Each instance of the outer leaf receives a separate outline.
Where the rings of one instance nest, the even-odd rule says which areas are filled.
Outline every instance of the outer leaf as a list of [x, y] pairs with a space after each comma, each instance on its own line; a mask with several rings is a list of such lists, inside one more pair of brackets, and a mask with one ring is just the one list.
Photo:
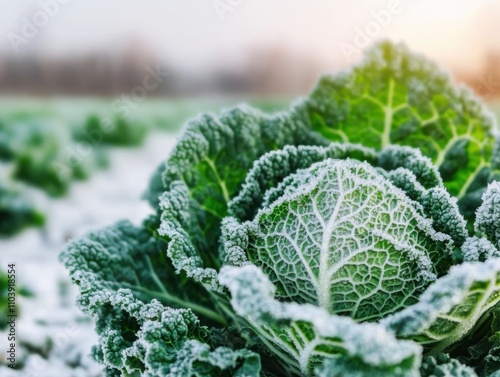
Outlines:
[[[187, 279], [181, 275], [177, 275], [171, 263], [164, 255], [168, 243], [160, 239], [153, 237], [153, 233], [146, 228], [137, 228], [127, 221], [122, 221], [113, 226], [102, 229], [70, 243], [61, 255], [61, 260], [69, 271], [71, 277], [80, 288], [78, 303], [84, 312], [94, 315], [100, 299], [114, 293], [123, 288], [131, 290], [136, 298], [146, 303], [154, 299], [159, 300], [166, 305], [181, 308], [191, 308], [198, 314], [219, 323], [225, 322], [222, 316], [216, 312], [203, 287]], [[146, 221], [146, 226], [157, 226], [154, 221], [149, 225]]]
[[430, 159], [422, 154], [420, 150], [415, 148], [403, 147], [391, 145], [381, 150], [378, 156], [378, 165], [386, 170], [392, 170], [403, 167], [411, 171], [416, 177], [418, 182], [428, 189], [435, 187], [442, 186], [443, 183], [442, 178]]
[[161, 224], [158, 233], [170, 240], [166, 249], [168, 257], [175, 268], [177, 273], [184, 272], [188, 277], [192, 278], [197, 282], [202, 283], [210, 290], [218, 291], [217, 272], [215, 268], [219, 267], [218, 254], [210, 251], [206, 241], [203, 237], [205, 233], [200, 227], [200, 225], [192, 215], [189, 198], [189, 189], [182, 181], [176, 181], [171, 184], [170, 191], [163, 194], [160, 198], [160, 207], [163, 211]]
[[[200, 285], [175, 273], [174, 268], [165, 256], [166, 242], [153, 237], [153, 233], [145, 228], [137, 228], [126, 221], [116, 225], [88, 235], [82, 239], [72, 242], [62, 254], [61, 259], [68, 269], [73, 280], [80, 288], [79, 305], [84, 312], [97, 318], [97, 330], [99, 342], [93, 353], [94, 358], [110, 369], [109, 375], [115, 375], [112, 369], [129, 376], [183, 376], [190, 371], [194, 375], [205, 376], [209, 373], [219, 374], [226, 370], [236, 375], [258, 376], [260, 371], [259, 356], [247, 350], [235, 351], [228, 348], [213, 348], [207, 327], [202, 327], [193, 312], [198, 313], [205, 323], [226, 325], [226, 320], [215, 308], [209, 293]], [[158, 226], [153, 222], [147, 226]]]
[[[211, 214], [217, 219], [226, 215], [228, 202], [240, 186], [253, 162], [268, 151], [288, 145], [324, 145], [328, 143], [308, 129], [298, 113], [282, 114], [270, 117], [246, 106], [242, 106], [225, 112], [220, 117], [204, 114], [187, 124], [187, 128], [171, 154], [163, 168], [159, 168], [153, 178], [148, 197], [152, 199], [155, 195], [169, 189], [171, 183], [179, 180], [185, 182], [189, 189], [191, 197], [199, 208]], [[158, 180], [161, 170], [163, 177], [163, 190], [159, 187]], [[156, 207], [159, 201], [151, 203]]]
[[421, 373], [422, 377], [477, 377], [477, 375], [473, 369], [462, 364], [457, 360], [450, 358], [448, 355], [442, 354], [435, 356], [431, 356], [424, 358], [421, 369]]
[[[207, 328], [201, 327], [199, 321], [190, 310], [169, 308], [162, 305], [155, 299], [146, 304], [134, 298], [129, 290], [120, 290], [101, 301], [97, 327], [100, 344], [93, 352], [93, 357], [106, 366], [109, 370], [120, 371], [121, 375], [133, 376], [158, 377], [207, 376], [217, 375], [259, 376], [260, 368], [260, 360], [258, 355], [248, 350], [235, 350], [225, 347], [211, 348]], [[113, 376], [115, 372], [108, 374]]]
[[469, 365], [473, 366], [477, 373], [483, 377], [492, 377], [498, 374], [500, 370], [500, 306], [496, 305], [485, 317], [480, 327], [477, 331], [477, 334], [473, 334], [462, 341], [460, 343], [453, 352], [458, 357]]
[[[219, 376], [224, 374], [239, 377], [256, 377], [260, 376], [260, 359], [258, 354], [246, 349], [236, 350], [226, 347], [219, 347], [212, 351], [210, 346], [197, 340], [187, 340], [181, 349], [176, 351], [176, 361], [170, 366], [167, 364], [160, 364], [165, 361], [160, 358], [154, 361], [159, 364], [158, 369], [157, 376], [182, 377], [186, 376], [201, 377], [206, 377]], [[161, 356], [164, 350], [160, 350], [161, 353], [157, 356]], [[158, 342], [154, 345], [162, 344]]]
[[[169, 158], [163, 170], [163, 185], [165, 192], [161, 198], [161, 208], [164, 212], [160, 233], [171, 240], [168, 253], [177, 271], [185, 271], [187, 275], [216, 289], [215, 271], [221, 266], [218, 253], [218, 241], [220, 233], [220, 221], [227, 213], [227, 204], [239, 189], [249, 169], [255, 160], [268, 151], [289, 144], [326, 144], [327, 142], [308, 130], [298, 114], [267, 117], [256, 111], [246, 107], [240, 107], [223, 113], [220, 117], [209, 115], [203, 115], [190, 123]], [[158, 180], [161, 168], [155, 174], [146, 197], [152, 200], [161, 191]]]
[[259, 212], [254, 221], [239, 228], [227, 219], [224, 232], [227, 261], [234, 262], [243, 261], [245, 253], [250, 261], [261, 267], [277, 288], [277, 297], [286, 300], [316, 304], [330, 312], [348, 315], [359, 320], [375, 320], [417, 301], [418, 296], [435, 277], [445, 272], [451, 263], [450, 238], [433, 230], [429, 221], [424, 219], [415, 208], [414, 203], [367, 164], [330, 159], [313, 165], [310, 169], [291, 176], [298, 184], [283, 181], [283, 196]]
[[[409, 170], [405, 168], [398, 168], [389, 172], [381, 171], [379, 172], [382, 174], [388, 179], [397, 187], [404, 191], [410, 199], [420, 202], [426, 190], [417, 180], [414, 174]], [[423, 207], [422, 210], [423, 213]]]
[[500, 251], [485, 238], [479, 238], [474, 236], [467, 239], [462, 247], [462, 252], [464, 261], [469, 262], [475, 262], [479, 261], [483, 262], [489, 259], [494, 258], [500, 258]]
[[[375, 150], [358, 145], [332, 143], [325, 147], [312, 146], [301, 146], [297, 147], [287, 146], [281, 150], [268, 152], [256, 161], [249, 172], [241, 189], [238, 194], [229, 204], [229, 214], [242, 221], [253, 219], [259, 209], [269, 204], [269, 196], [276, 198], [283, 194], [280, 189], [269, 191], [274, 188], [290, 175], [301, 169], [309, 168], [313, 163], [322, 161], [328, 158], [339, 159], [354, 159], [368, 162], [374, 166], [381, 167], [389, 172], [385, 176], [391, 179], [410, 195], [414, 194], [415, 200], [420, 198], [417, 193], [424, 193], [423, 185], [429, 188], [442, 186], [442, 181], [436, 169], [429, 158], [423, 156], [420, 151], [409, 147], [391, 146], [378, 153]], [[399, 177], [399, 173], [394, 171], [403, 168], [412, 176]]]
[[465, 263], [461, 265], [452, 267], [449, 273], [432, 284], [420, 298], [418, 303], [382, 320], [382, 324], [394, 331], [397, 336], [414, 340], [424, 345], [426, 349], [435, 354], [445, 350], [471, 332], [482, 316], [500, 301], [500, 259], [492, 259], [482, 263]]
[[451, 197], [445, 189], [441, 188], [432, 188], [423, 194], [420, 201], [424, 208], [424, 211], [427, 217], [433, 220], [433, 225], [434, 229], [447, 234], [451, 236], [457, 246], [461, 246], [469, 235], [466, 228], [466, 222], [459, 211], [456, 198]]
[[500, 332], [496, 332], [489, 338], [489, 342], [490, 348], [488, 353], [484, 359], [484, 375], [488, 376], [492, 376], [496, 374], [500, 373]]
[[153, 173], [151, 177], [146, 191], [142, 194], [142, 199], [146, 200], [151, 206], [153, 208], [158, 209], [159, 199], [165, 190], [162, 177], [165, 169], [165, 164], [163, 161], [156, 169]]
[[466, 214], [472, 218], [474, 209], [479, 205], [477, 192], [482, 192], [496, 164], [497, 157], [492, 156], [494, 141], [492, 133], [496, 132], [496, 125], [493, 118], [470, 92], [462, 88], [455, 88], [448, 76], [442, 73], [436, 65], [417, 55], [411, 54], [405, 46], [384, 42], [372, 47], [361, 64], [342, 74], [324, 77], [304, 105], [313, 128], [329, 140], [356, 143], [375, 148], [383, 148], [391, 144], [403, 144], [421, 149], [425, 156], [430, 157], [439, 169], [446, 186], [452, 195], [464, 198], [461, 202], [463, 211], [473, 211]]
[[477, 212], [475, 227], [476, 232], [484, 233], [488, 240], [494, 244], [498, 249], [500, 246], [500, 182], [494, 182], [489, 185], [486, 191], [482, 197], [482, 203]]
[[373, 163], [376, 161], [376, 153], [374, 150], [357, 145], [333, 143], [326, 147], [310, 146], [287, 146], [281, 150], [269, 152], [256, 161], [246, 177], [245, 182], [237, 196], [229, 203], [229, 213], [235, 217], [242, 221], [253, 219], [265, 200], [266, 191], [275, 187], [282, 182], [285, 178], [301, 169], [309, 168], [314, 163], [322, 161], [329, 158], [339, 159], [354, 158], [363, 161], [367, 160]]
[[311, 375], [317, 367], [329, 368], [325, 361], [333, 359], [338, 367], [337, 375], [351, 375], [350, 372], [370, 371], [377, 376], [416, 376], [421, 355], [419, 347], [412, 342], [398, 341], [377, 324], [357, 324], [352, 319], [327, 314], [323, 309], [308, 304], [302, 305], [295, 303], [282, 303], [274, 299], [275, 288], [260, 269], [252, 265], [241, 267], [223, 267], [220, 274], [220, 281], [229, 288], [232, 296], [232, 304], [235, 311], [244, 317], [269, 347], [289, 368]]

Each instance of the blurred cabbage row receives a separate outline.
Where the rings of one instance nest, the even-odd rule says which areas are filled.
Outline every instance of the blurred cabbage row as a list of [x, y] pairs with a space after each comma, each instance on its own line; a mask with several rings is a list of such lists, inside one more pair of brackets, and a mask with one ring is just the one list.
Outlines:
[[[121, 106], [119, 111], [115, 111], [118, 103], [107, 100], [70, 100], [48, 104], [43, 101], [27, 102], [0, 102], [0, 237], [11, 236], [30, 226], [43, 226], [45, 215], [38, 211], [30, 193], [33, 189], [53, 198], [65, 197], [73, 182], [87, 179], [96, 171], [107, 168], [109, 164], [109, 151], [115, 147], [136, 147], [141, 146], [150, 131], [155, 130], [172, 132], [177, 131], [185, 120], [197, 113], [221, 107], [221, 101], [171, 101], [163, 99], [153, 99], [129, 108]], [[271, 100], [249, 101], [254, 105], [266, 111], [274, 111], [283, 107], [284, 100]]]

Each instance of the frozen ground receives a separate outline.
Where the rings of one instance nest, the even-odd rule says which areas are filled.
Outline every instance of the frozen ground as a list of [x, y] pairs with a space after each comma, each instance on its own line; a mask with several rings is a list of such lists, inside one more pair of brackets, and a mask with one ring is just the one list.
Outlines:
[[[18, 338], [17, 359], [25, 364], [25, 369], [14, 372], [4, 366], [0, 366], [0, 375], [7, 377], [96, 377], [102, 375], [101, 368], [87, 357], [91, 347], [96, 341], [92, 321], [83, 315], [75, 306], [76, 289], [70, 283], [66, 272], [58, 262], [58, 254], [68, 239], [81, 236], [87, 231], [111, 224], [118, 220], [126, 218], [137, 224], [152, 210], [141, 198], [151, 175], [159, 163], [166, 158], [176, 139], [175, 134], [153, 133], [148, 138], [144, 146], [139, 149], [116, 149], [112, 152], [110, 169], [95, 174], [89, 181], [74, 184], [70, 193], [66, 198], [57, 200], [38, 198], [44, 212], [48, 214], [48, 222], [45, 230], [29, 230], [8, 241], [0, 241], [0, 262], [4, 270], [9, 262], [15, 262], [17, 267], [17, 280], [35, 294], [32, 298], [17, 298], [21, 313], [17, 323]], [[5, 356], [7, 334], [0, 332], [0, 364]]]

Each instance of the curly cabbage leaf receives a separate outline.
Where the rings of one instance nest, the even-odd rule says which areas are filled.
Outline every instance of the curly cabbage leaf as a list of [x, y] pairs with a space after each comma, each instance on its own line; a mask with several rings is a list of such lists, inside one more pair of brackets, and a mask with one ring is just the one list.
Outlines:
[[494, 258], [500, 258], [500, 251], [492, 244], [485, 238], [481, 238], [474, 236], [467, 239], [462, 246], [462, 253], [464, 261], [469, 262], [475, 262], [479, 261], [483, 262], [489, 259]]
[[[309, 304], [284, 303], [275, 299], [275, 287], [258, 267], [251, 265], [240, 267], [225, 266], [220, 272], [220, 280], [231, 292], [233, 309], [240, 315], [247, 319], [261, 338], [278, 357], [295, 373], [313, 374], [316, 368], [322, 368], [320, 375], [325, 373], [326, 367], [330, 376], [335, 371], [346, 374], [369, 370], [377, 376], [416, 376], [421, 357], [421, 350], [419, 346], [410, 342], [397, 340], [392, 334], [384, 330], [382, 326], [375, 324], [358, 324], [349, 318], [331, 315], [322, 309]], [[326, 359], [336, 361], [333, 365], [324, 364]], [[339, 364], [344, 366], [349, 364], [349, 368], [338, 368]]]
[[500, 369], [500, 319], [499, 306], [497, 305], [491, 309], [482, 321], [477, 328], [476, 332], [481, 335], [475, 334], [466, 338], [458, 344], [452, 352], [455, 358], [459, 358], [461, 362], [473, 367], [477, 374], [481, 376], [493, 377]]
[[70, 243], [61, 258], [81, 292], [77, 302], [84, 312], [96, 318], [99, 342], [91, 355], [106, 367], [107, 376], [362, 376], [495, 376], [500, 365], [499, 316], [500, 246], [498, 183], [487, 184], [499, 178], [500, 154], [495, 125], [478, 102], [466, 90], [458, 89], [431, 63], [399, 46], [383, 43], [373, 47], [362, 64], [343, 74], [323, 79], [310, 97], [287, 112], [269, 116], [244, 106], [215, 115], [205, 114], [190, 122], [166, 162], [155, 171], [146, 196], [157, 213], [137, 228], [125, 221]]
[[420, 215], [411, 201], [367, 164], [348, 161], [328, 159], [314, 165], [309, 169], [293, 176], [298, 183], [285, 182], [284, 195], [269, 206], [260, 211], [253, 222], [245, 225], [248, 243], [244, 247], [249, 260], [260, 267], [277, 287], [277, 297], [289, 301], [306, 302], [318, 305], [332, 313], [348, 315], [359, 320], [375, 320], [416, 302], [419, 295], [427, 285], [445, 272], [451, 264], [451, 241], [449, 237], [434, 231], [430, 222]]
[[439, 377], [437, 376], [446, 377], [477, 377], [477, 375], [473, 369], [462, 364], [458, 360], [450, 358], [449, 355], [443, 354], [435, 356], [429, 356], [424, 358], [420, 372], [422, 377]]
[[130, 376], [184, 376], [188, 375], [205, 376], [231, 371], [239, 376], [258, 376], [260, 369], [259, 356], [249, 350], [233, 350], [227, 347], [214, 347], [207, 327], [201, 325], [199, 317], [206, 324], [223, 326], [227, 324], [225, 317], [217, 311], [204, 288], [186, 277], [175, 273], [173, 267], [164, 253], [166, 242], [155, 237], [146, 227], [157, 225], [148, 222], [138, 228], [125, 221], [97, 232], [88, 234], [85, 238], [71, 242], [61, 256], [62, 261], [68, 269], [73, 281], [81, 288], [77, 303], [83, 312], [97, 318], [97, 332], [99, 336], [99, 345], [95, 347], [92, 354], [94, 359], [102, 363], [110, 372], [114, 370]]
[[227, 205], [238, 191], [254, 161], [266, 152], [290, 144], [329, 144], [310, 131], [299, 118], [284, 114], [273, 116], [266, 116], [244, 105], [235, 109], [224, 112], [218, 117], [211, 115], [203, 115], [189, 123], [186, 130], [169, 157], [165, 165], [158, 168], [151, 181], [149, 190], [145, 195], [154, 207], [165, 213], [160, 234], [172, 238], [169, 255], [177, 254], [172, 260], [177, 269], [185, 270], [190, 276], [197, 276], [198, 280], [212, 285], [215, 280], [214, 271], [221, 267], [216, 251], [220, 232], [220, 222], [227, 214]]
[[[230, 215], [242, 221], [253, 219], [259, 209], [264, 205], [268, 205], [273, 197], [279, 197], [283, 194], [278, 186], [283, 181], [298, 170], [308, 168], [314, 163], [322, 161], [328, 158], [339, 159], [353, 159], [367, 162], [376, 167], [380, 167], [379, 172], [404, 191], [415, 201], [421, 201], [425, 192], [424, 186], [428, 188], [434, 188], [442, 187], [442, 181], [437, 170], [429, 159], [422, 155], [420, 151], [406, 147], [392, 146], [378, 152], [373, 149], [359, 145], [332, 143], [326, 146], [287, 146], [280, 150], [268, 152], [257, 160], [249, 171], [239, 192], [229, 203], [228, 210]], [[287, 183], [280, 186], [286, 187]]]
[[249, 172], [242, 187], [237, 196], [229, 202], [229, 214], [241, 220], [251, 220], [255, 215], [257, 211], [268, 198], [264, 198], [267, 190], [276, 186], [283, 181], [286, 177], [300, 169], [308, 168], [315, 162], [323, 161], [328, 158], [340, 159], [353, 158], [363, 161], [369, 160], [375, 163], [377, 155], [374, 150], [357, 145], [333, 143], [325, 147], [313, 146], [286, 146], [280, 150], [269, 152], [256, 161]]
[[500, 302], [500, 259], [495, 258], [482, 263], [465, 263], [459, 266], [452, 267], [449, 273], [435, 282], [420, 297], [418, 303], [382, 320], [382, 324], [394, 331], [398, 337], [412, 339], [422, 344], [433, 353], [441, 352], [461, 339], [471, 331], [485, 313]]
[[471, 219], [480, 202], [480, 196], [489, 181], [497, 177], [498, 148], [494, 148], [497, 130], [495, 120], [469, 90], [453, 85], [452, 80], [435, 65], [424, 57], [411, 53], [405, 46], [383, 42], [376, 45], [366, 53], [364, 60], [358, 65], [343, 73], [323, 78], [302, 106], [309, 119], [312, 128], [331, 141], [357, 143], [377, 149], [381, 149], [392, 144], [401, 144], [420, 149], [424, 155], [429, 156], [438, 168], [447, 188], [451, 194], [458, 197], [464, 214]]
[[484, 234], [488, 240], [494, 244], [498, 249], [500, 246], [500, 182], [494, 182], [489, 185], [482, 197], [482, 204], [478, 209], [475, 224], [475, 229], [477, 233]]

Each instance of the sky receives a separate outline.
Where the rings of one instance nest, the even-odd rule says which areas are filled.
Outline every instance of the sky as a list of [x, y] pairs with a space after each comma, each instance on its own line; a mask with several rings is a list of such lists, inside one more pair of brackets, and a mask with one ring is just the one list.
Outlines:
[[[277, 46], [317, 57], [334, 69], [346, 66], [355, 55], [346, 56], [345, 49], [351, 47], [358, 48], [355, 41], [362, 42], [385, 38], [405, 42], [413, 49], [426, 54], [448, 67], [460, 70], [479, 65], [488, 50], [500, 50], [500, 0], [316, 0], [310, 1], [294, 0], [121, 0], [0, 0], [0, 54], [14, 53], [11, 41], [13, 35], [22, 35], [22, 28], [26, 18], [31, 21], [47, 5], [62, 2], [48, 19], [46, 25], [38, 28], [37, 35], [18, 47], [19, 55], [35, 51], [48, 55], [70, 56], [91, 51], [120, 49], [128, 40], [142, 40], [160, 59], [184, 66], [188, 70], [196, 70], [203, 66], [233, 65], [238, 63], [249, 49]], [[367, 29], [373, 36], [367, 35]]]

